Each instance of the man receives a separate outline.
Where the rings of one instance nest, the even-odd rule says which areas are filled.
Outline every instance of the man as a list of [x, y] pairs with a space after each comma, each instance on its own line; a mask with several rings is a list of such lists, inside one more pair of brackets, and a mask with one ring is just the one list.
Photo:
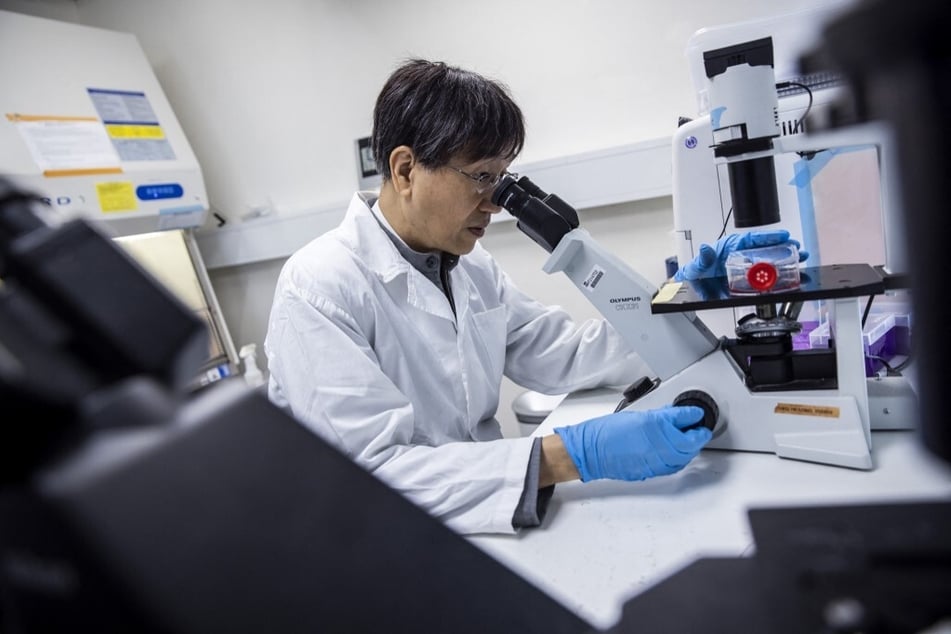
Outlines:
[[[384, 180], [379, 193], [357, 192], [340, 226], [309, 243], [287, 261], [278, 281], [265, 345], [270, 369], [269, 398], [360, 464], [461, 533], [508, 532], [540, 523], [556, 482], [605, 478], [636, 480], [673, 473], [685, 466], [711, 438], [710, 430], [694, 426], [703, 416], [697, 407], [670, 407], [644, 412], [625, 411], [559, 429], [544, 438], [503, 439], [495, 418], [503, 373], [522, 386], [550, 394], [608, 385], [625, 385], [646, 373], [643, 363], [608, 323], [597, 319], [578, 325], [561, 309], [543, 306], [518, 290], [478, 242], [498, 207], [490, 201], [493, 189], [522, 148], [525, 134], [521, 111], [501, 85], [469, 71], [423, 60], [411, 60], [397, 69], [383, 87], [374, 109], [373, 151]], [[787, 240], [785, 231], [732, 237], [706, 249], [679, 274], [694, 277], [718, 272], [728, 250]]]

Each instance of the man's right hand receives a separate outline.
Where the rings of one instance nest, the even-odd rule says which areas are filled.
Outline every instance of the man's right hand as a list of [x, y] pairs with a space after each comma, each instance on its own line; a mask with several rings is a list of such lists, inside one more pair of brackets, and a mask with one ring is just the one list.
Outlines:
[[556, 428], [555, 432], [561, 439], [582, 480], [613, 479], [634, 481], [677, 472], [692, 460], [712, 437], [711, 430], [697, 424], [703, 419], [704, 411], [696, 406], [668, 406], [659, 409], [644, 411], [624, 411], [603, 416], [576, 425]]

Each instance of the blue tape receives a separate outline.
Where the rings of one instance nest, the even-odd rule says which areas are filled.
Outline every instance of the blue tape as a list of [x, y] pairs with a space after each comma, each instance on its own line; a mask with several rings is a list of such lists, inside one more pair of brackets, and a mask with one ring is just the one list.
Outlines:
[[810, 253], [807, 261], [810, 266], [818, 266], [822, 265], [819, 244], [812, 181], [837, 155], [850, 152], [865, 150], [872, 146], [864, 145], [829, 149], [817, 152], [809, 159], [800, 159], [794, 165], [794, 178], [788, 183], [796, 188], [803, 242], [802, 247]]

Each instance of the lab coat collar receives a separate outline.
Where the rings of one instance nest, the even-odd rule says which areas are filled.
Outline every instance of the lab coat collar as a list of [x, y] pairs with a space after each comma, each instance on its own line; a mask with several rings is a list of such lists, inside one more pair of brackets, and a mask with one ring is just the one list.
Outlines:
[[[456, 318], [445, 296], [437, 286], [411, 265], [400, 253], [371, 210], [379, 195], [374, 192], [357, 192], [352, 199], [341, 227], [343, 240], [359, 255], [366, 266], [385, 284], [389, 285], [403, 275], [406, 280], [406, 300], [408, 304], [433, 315], [455, 322]], [[459, 297], [455, 288], [453, 290], [457, 305], [459, 305]]]
[[459, 260], [458, 256], [441, 251], [420, 252], [413, 249], [400, 237], [384, 215], [377, 200], [371, 207], [371, 211], [401, 255], [406, 260], [419, 272], [441, 287], [440, 273], [443, 269], [450, 271], [455, 267]]
[[371, 209], [378, 199], [378, 193], [365, 191], [355, 193], [348, 208], [342, 227], [344, 231], [344, 238], [355, 252], [359, 253], [364, 263], [387, 284], [401, 274], [406, 274], [413, 267], [401, 255], [374, 216]]

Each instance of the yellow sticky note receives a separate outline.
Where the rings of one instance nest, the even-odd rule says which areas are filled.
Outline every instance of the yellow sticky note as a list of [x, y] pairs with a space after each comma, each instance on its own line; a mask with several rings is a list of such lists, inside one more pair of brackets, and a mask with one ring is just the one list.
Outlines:
[[135, 139], [164, 139], [164, 133], [161, 127], [156, 125], [136, 125], [110, 124], [105, 126], [108, 133], [111, 138]]
[[682, 282], [669, 282], [663, 286], [655, 296], [652, 301], [653, 304], [665, 303], [671, 300], [682, 286]]
[[111, 212], [128, 211], [132, 211], [137, 210], [137, 200], [135, 196], [133, 183], [129, 182], [124, 182], [114, 181], [112, 182], [104, 182], [96, 184], [96, 189], [101, 211], [105, 213]]

